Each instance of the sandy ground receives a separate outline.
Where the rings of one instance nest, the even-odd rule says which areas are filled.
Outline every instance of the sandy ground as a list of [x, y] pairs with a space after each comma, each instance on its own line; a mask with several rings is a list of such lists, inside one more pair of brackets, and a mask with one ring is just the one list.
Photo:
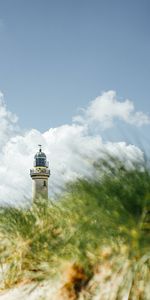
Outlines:
[[3, 300], [21, 300], [19, 299], [26, 300], [44, 300], [48, 299], [51, 300], [55, 300], [57, 296], [57, 291], [58, 291], [60, 287], [59, 284], [47, 281], [46, 282], [38, 284], [36, 283], [34, 283], [26, 285], [21, 285], [6, 291], [0, 293], [0, 299]]
[[[131, 260], [125, 259], [119, 260], [120, 263], [117, 263], [118, 259], [115, 261], [106, 261], [101, 265], [98, 268], [94, 275], [88, 283], [88, 284], [81, 289], [78, 295], [75, 295], [74, 291], [71, 286], [69, 281], [65, 281], [65, 277], [61, 280], [49, 280], [39, 283], [21, 284], [11, 289], [0, 292], [0, 300], [77, 300], [123, 300], [150, 300], [150, 260], [149, 255], [142, 257], [138, 263], [131, 264]], [[2, 283], [2, 274], [1, 272], [0, 277]]]

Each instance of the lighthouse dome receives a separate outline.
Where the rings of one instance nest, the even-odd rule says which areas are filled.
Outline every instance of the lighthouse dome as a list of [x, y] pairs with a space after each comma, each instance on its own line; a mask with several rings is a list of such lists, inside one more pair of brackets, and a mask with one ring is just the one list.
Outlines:
[[34, 157], [35, 159], [40, 158], [46, 158], [46, 157], [45, 153], [41, 151], [40, 153], [40, 151], [36, 153]]
[[34, 159], [34, 166], [37, 167], [41, 167], [39, 166], [44, 167], [48, 167], [48, 165], [45, 153], [43, 151], [42, 153], [41, 144], [40, 147], [39, 151], [35, 154]]

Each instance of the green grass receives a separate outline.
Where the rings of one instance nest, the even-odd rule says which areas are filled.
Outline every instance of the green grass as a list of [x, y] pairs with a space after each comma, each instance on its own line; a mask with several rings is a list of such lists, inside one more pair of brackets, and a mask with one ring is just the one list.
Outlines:
[[[145, 208], [149, 206], [150, 196], [150, 176], [149, 171], [145, 167], [141, 170], [139, 166], [135, 166], [133, 170], [127, 170], [119, 162], [111, 160], [110, 163], [103, 162], [95, 164], [96, 172], [95, 178], [89, 179], [79, 179], [68, 184], [64, 193], [62, 194], [56, 202], [40, 200], [29, 209], [23, 209], [8, 207], [1, 207], [0, 212], [0, 260], [1, 268], [6, 268], [3, 278], [3, 286], [6, 288], [14, 285], [20, 282], [26, 282], [34, 280], [41, 280], [55, 276], [61, 276], [62, 271], [68, 263], [79, 265], [84, 269], [85, 274], [90, 277], [93, 273], [97, 265], [101, 264], [107, 256], [117, 256], [121, 253], [125, 254], [127, 258], [134, 261], [141, 258], [146, 252], [149, 246], [149, 231], [142, 230], [145, 225], [142, 225]], [[146, 228], [149, 229], [149, 223], [146, 223]]]

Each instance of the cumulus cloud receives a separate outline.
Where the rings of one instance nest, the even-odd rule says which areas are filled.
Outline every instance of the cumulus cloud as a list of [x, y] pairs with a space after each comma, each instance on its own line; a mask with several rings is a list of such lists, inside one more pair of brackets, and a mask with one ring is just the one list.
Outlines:
[[[35, 129], [33, 129], [25, 133], [16, 133], [17, 117], [7, 110], [3, 97], [1, 94], [0, 109], [0, 123], [1, 129], [0, 142], [3, 147], [3, 151], [0, 156], [0, 202], [11, 202], [14, 204], [19, 204], [27, 198], [31, 198], [31, 185], [32, 183], [29, 175], [29, 171], [33, 163], [33, 157], [39, 143], [43, 145], [43, 148], [50, 162], [51, 176], [49, 183], [49, 189], [50, 195], [54, 195], [67, 181], [83, 176], [90, 176], [93, 171], [92, 166], [95, 160], [98, 159], [103, 158], [106, 153], [114, 156], [125, 162], [127, 166], [131, 167], [133, 162], [138, 161], [143, 162], [143, 154], [140, 149], [132, 145], [128, 145], [124, 142], [117, 143], [105, 142], [105, 144], [99, 134], [95, 135], [89, 130], [90, 116], [96, 118], [96, 121], [101, 123], [103, 117], [103, 121], [107, 123], [106, 110], [108, 115], [108, 109], [104, 108], [103, 113], [99, 112], [102, 118], [98, 121], [99, 116], [93, 113], [92, 106], [95, 100], [90, 105], [85, 113], [88, 117], [80, 123], [74, 122], [70, 125], [65, 125], [55, 128], [51, 128], [47, 131], [42, 133]], [[112, 92], [108, 92], [97, 98], [97, 99], [103, 96], [106, 100], [106, 105], [109, 98], [110, 100], [113, 114], [110, 113], [112, 123], [114, 117], [122, 116], [122, 104], [126, 112], [125, 122], [129, 117], [137, 118], [137, 114], [134, 110], [134, 107], [129, 109], [128, 102], [120, 103], [112, 96]], [[149, 122], [145, 115], [140, 113], [141, 125]], [[115, 109], [117, 110], [116, 115], [115, 114]], [[135, 120], [133, 123], [136, 124]], [[102, 109], [102, 104], [100, 106]]]
[[16, 134], [17, 128], [17, 123], [18, 119], [16, 115], [7, 110], [4, 100], [4, 98], [2, 92], [0, 92], [0, 145], [1, 149], [4, 143], [5, 144], [9, 139], [11, 137]]
[[74, 122], [75, 121], [82, 124], [88, 123], [87, 124], [97, 123], [103, 128], [109, 128], [113, 126], [114, 124], [115, 119], [118, 119], [125, 122], [129, 124], [132, 124], [137, 126], [141, 126], [145, 124], [150, 124], [150, 116], [147, 115], [142, 112], [136, 112], [135, 109], [134, 105], [132, 101], [128, 99], [122, 102], [120, 102], [117, 98], [116, 92], [114, 91], [107, 91], [109, 92], [104, 92], [103, 94], [92, 101], [86, 110], [84, 110], [82, 115], [79, 115], [74, 118]]

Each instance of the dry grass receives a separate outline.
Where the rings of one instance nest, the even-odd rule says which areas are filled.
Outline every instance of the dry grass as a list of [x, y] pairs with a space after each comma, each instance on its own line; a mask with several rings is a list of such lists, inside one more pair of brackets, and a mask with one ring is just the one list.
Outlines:
[[[88, 299], [88, 294], [92, 293], [92, 280], [93, 276], [100, 276], [95, 274], [101, 274], [101, 283], [97, 280], [99, 287], [103, 290], [105, 285], [110, 283], [113, 277], [113, 283], [116, 279], [116, 299], [121, 299], [123, 291], [131, 285], [129, 294], [132, 295], [136, 287], [138, 295], [143, 291], [144, 283], [137, 287], [140, 277], [140, 268], [148, 275], [149, 265], [149, 255], [146, 263], [142, 261], [144, 256], [149, 254], [149, 246], [150, 238], [148, 221], [143, 221], [143, 215], [146, 207], [149, 207], [150, 195], [150, 176], [146, 168], [141, 171], [137, 166], [132, 170], [127, 170], [116, 161], [114, 167], [108, 165], [105, 174], [101, 177], [101, 165], [97, 165], [97, 174], [95, 178], [88, 180], [84, 179], [68, 184], [66, 191], [59, 200], [55, 202], [46, 202], [42, 200], [33, 205], [30, 209], [19, 209], [7, 207], [0, 209], [0, 248], [3, 288], [7, 288], [22, 283], [34, 281], [41, 281], [48, 278], [61, 277], [65, 269], [65, 280], [61, 292], [68, 294], [69, 299], [75, 300], [83, 292], [83, 299]], [[145, 223], [147, 231], [143, 230]], [[136, 299], [145, 299], [140, 296]], [[135, 299], [131, 295], [129, 299]], [[106, 299], [104, 294], [102, 299]]]

